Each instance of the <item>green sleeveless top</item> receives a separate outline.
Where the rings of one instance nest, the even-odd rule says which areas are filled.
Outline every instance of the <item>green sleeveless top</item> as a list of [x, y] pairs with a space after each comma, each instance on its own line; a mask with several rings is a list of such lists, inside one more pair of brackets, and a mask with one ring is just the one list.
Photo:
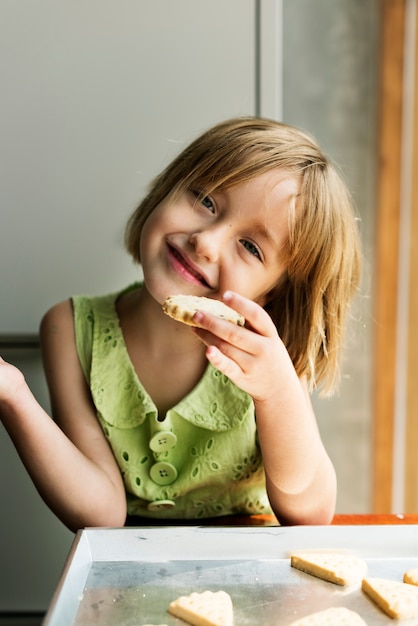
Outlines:
[[197, 519], [224, 515], [266, 513], [271, 512], [265, 488], [265, 478], [257, 437], [253, 403], [250, 397], [209, 364], [202, 378], [195, 388], [164, 416], [159, 416], [155, 405], [137, 377], [126, 348], [115, 306], [117, 298], [123, 293], [140, 285], [136, 284], [121, 292], [99, 297], [76, 296], [72, 297], [77, 350], [83, 371], [90, 388], [98, 419], [119, 466], [125, 485], [129, 515], [165, 519]]

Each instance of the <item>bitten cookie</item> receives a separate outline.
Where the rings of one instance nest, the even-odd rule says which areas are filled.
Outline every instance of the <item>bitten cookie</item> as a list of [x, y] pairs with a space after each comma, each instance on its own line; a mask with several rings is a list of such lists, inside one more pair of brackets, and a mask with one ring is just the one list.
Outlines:
[[183, 323], [194, 326], [199, 326], [193, 320], [194, 314], [198, 311], [205, 311], [215, 316], [223, 319], [240, 326], [244, 326], [245, 322], [244, 317], [228, 306], [221, 301], [201, 296], [184, 295], [180, 294], [170, 296], [166, 299], [162, 306], [163, 311], [172, 318]]

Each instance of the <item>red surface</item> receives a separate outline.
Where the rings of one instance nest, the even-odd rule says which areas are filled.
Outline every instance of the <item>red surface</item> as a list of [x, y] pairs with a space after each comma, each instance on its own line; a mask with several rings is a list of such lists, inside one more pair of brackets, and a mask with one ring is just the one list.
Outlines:
[[[336, 514], [331, 525], [362, 525], [403, 524], [418, 524], [418, 514]], [[216, 518], [203, 521], [204, 525], [220, 525], [229, 526], [227, 525], [237, 526], [241, 525], [248, 526], [273, 526], [278, 525], [277, 519], [272, 515], [240, 515]]]

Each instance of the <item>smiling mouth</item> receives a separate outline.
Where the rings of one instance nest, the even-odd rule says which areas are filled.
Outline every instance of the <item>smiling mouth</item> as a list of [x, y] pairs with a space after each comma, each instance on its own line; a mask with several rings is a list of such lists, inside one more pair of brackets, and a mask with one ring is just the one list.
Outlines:
[[170, 255], [175, 259], [180, 266], [185, 276], [189, 275], [202, 285], [207, 288], [211, 288], [209, 284], [206, 280], [201, 274], [188, 264], [184, 257], [183, 257], [179, 251], [170, 245], [168, 245]]

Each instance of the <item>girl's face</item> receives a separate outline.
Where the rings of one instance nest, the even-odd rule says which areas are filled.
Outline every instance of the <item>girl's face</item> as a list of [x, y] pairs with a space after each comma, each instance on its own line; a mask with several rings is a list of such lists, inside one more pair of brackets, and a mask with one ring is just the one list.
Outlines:
[[225, 191], [217, 191], [197, 203], [197, 198], [203, 189], [190, 189], [174, 200], [166, 199], [151, 213], [143, 227], [140, 252], [145, 284], [152, 296], [161, 304], [168, 295], [183, 293], [221, 299], [225, 290], [233, 290], [263, 306], [269, 293], [286, 270], [286, 245], [288, 238], [288, 216], [290, 204], [295, 203], [299, 188], [298, 179], [284, 170], [275, 169]]

